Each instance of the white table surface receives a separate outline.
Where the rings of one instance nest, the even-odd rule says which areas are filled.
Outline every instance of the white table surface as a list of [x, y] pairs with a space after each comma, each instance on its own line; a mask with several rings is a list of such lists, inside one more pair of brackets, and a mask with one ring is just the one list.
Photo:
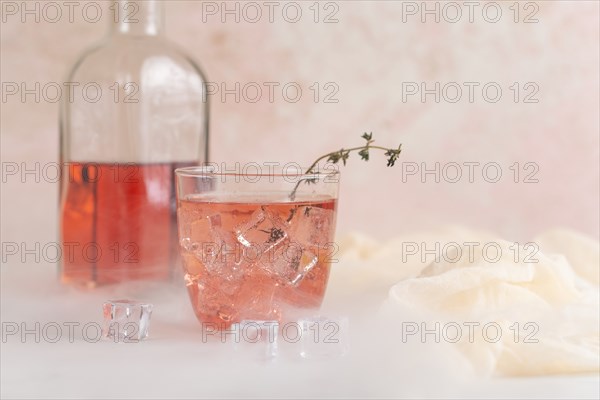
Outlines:
[[342, 357], [305, 359], [299, 356], [294, 347], [280, 346], [279, 355], [270, 361], [258, 360], [216, 340], [203, 342], [198, 323], [193, 315], [183, 285], [177, 282], [167, 285], [134, 285], [106, 288], [86, 292], [59, 284], [55, 266], [49, 264], [23, 265], [12, 263], [1, 267], [1, 317], [4, 328], [7, 323], [25, 324], [30, 330], [37, 321], [41, 327], [49, 323], [78, 322], [80, 327], [89, 322], [101, 323], [101, 305], [105, 299], [126, 297], [150, 301], [154, 306], [149, 340], [139, 343], [116, 343], [104, 340], [92, 343], [81, 338], [81, 329], [74, 328], [75, 336], [71, 344], [67, 328], [63, 328], [63, 336], [57, 343], [36, 342], [33, 334], [26, 335], [24, 342], [19, 335], [6, 336], [1, 343], [1, 398], [178, 398], [251, 397], [256, 398], [307, 397], [482, 398], [599, 398], [599, 376], [553, 376], [522, 378], [484, 378], [465, 372], [464, 360], [453, 359], [451, 350], [437, 346], [409, 347], [393, 340], [395, 333], [366, 328], [369, 324], [368, 314], [337, 308], [335, 312], [349, 314], [351, 340], [348, 353]]

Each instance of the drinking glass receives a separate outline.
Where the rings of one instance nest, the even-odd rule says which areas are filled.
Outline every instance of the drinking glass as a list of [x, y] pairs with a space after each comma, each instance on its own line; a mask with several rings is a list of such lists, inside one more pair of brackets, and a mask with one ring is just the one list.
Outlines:
[[199, 321], [216, 325], [217, 329], [224, 329], [243, 320], [280, 321], [299, 311], [319, 308], [323, 299], [336, 246], [334, 240], [339, 181], [339, 171], [330, 170], [307, 174], [299, 167], [264, 171], [259, 168], [250, 168], [241, 172], [220, 172], [214, 167], [190, 167], [176, 169], [178, 233], [186, 284], [194, 311]]

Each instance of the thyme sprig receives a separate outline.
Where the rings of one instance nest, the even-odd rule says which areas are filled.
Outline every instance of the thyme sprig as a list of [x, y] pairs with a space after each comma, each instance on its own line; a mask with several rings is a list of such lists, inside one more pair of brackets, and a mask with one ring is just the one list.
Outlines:
[[[398, 159], [402, 149], [400, 144], [397, 149], [394, 149], [373, 145], [374, 141], [372, 132], [368, 133], [365, 132], [361, 137], [366, 141], [366, 145], [346, 149], [342, 148], [340, 150], [328, 153], [316, 159], [306, 171], [305, 174], [315, 173], [315, 169], [319, 164], [322, 161], [326, 159], [329, 163], [338, 164], [341, 160], [344, 166], [345, 166], [351, 152], [357, 152], [363, 161], [369, 161], [370, 151], [371, 149], [382, 150], [387, 158], [387, 167], [393, 167]], [[303, 182], [309, 184], [316, 183], [317, 179], [316, 177], [314, 178], [307, 178], [299, 180], [290, 194], [290, 198], [293, 202], [299, 185]]]

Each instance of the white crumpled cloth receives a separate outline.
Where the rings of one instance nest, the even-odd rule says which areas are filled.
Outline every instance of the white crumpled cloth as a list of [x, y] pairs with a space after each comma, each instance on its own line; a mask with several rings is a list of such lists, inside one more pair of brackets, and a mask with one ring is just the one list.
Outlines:
[[[380, 311], [380, 316], [401, 329], [424, 325], [428, 329], [434, 329], [436, 322], [447, 329], [447, 336], [478, 374], [507, 376], [586, 373], [597, 373], [600, 369], [599, 242], [571, 231], [558, 230], [545, 233], [531, 241], [539, 247], [523, 247], [497, 238], [492, 234], [457, 228], [447, 228], [440, 231], [399, 237], [382, 244], [358, 234], [346, 236], [339, 243], [339, 263], [335, 264], [329, 287], [337, 297], [351, 299], [357, 292], [371, 294]], [[438, 242], [440, 250], [449, 242], [461, 245], [462, 255], [459, 260], [456, 245], [447, 246], [447, 257], [420, 251], [414, 255], [414, 243], [431, 251]], [[425, 342], [435, 340], [435, 335], [412, 334], [406, 338]], [[497, 339], [496, 328], [490, 329], [484, 339], [481, 327], [491, 323], [500, 328], [502, 336]], [[495, 244], [483, 257], [482, 245], [489, 242]], [[481, 244], [470, 253], [464, 244], [468, 242]], [[465, 322], [478, 325], [470, 336]], [[459, 339], [453, 329], [457, 324], [464, 329]], [[497, 259], [495, 249], [503, 250]], [[398, 334], [398, 343], [405, 338]], [[400, 325], [410, 323], [412, 327]]]

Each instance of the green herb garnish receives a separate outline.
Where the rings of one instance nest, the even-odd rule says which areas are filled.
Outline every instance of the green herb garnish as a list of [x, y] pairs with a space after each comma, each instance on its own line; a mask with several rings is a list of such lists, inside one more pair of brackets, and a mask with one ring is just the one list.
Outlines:
[[[321, 161], [325, 159], [329, 162], [336, 164], [341, 160], [345, 166], [351, 152], [357, 151], [362, 160], [369, 161], [369, 151], [373, 149], [385, 151], [385, 155], [387, 158], [387, 166], [390, 167], [394, 166], [401, 152], [401, 143], [397, 149], [392, 149], [374, 145], [371, 145], [374, 141], [372, 133], [365, 133], [361, 137], [366, 140], [366, 144], [362, 146], [345, 149], [343, 148], [337, 151], [326, 154], [316, 159], [306, 171], [305, 174], [313, 173], [315, 169]], [[316, 183], [317, 178], [306, 178], [298, 181], [290, 194], [290, 198], [293, 202], [299, 185], [303, 182], [309, 184]]]

